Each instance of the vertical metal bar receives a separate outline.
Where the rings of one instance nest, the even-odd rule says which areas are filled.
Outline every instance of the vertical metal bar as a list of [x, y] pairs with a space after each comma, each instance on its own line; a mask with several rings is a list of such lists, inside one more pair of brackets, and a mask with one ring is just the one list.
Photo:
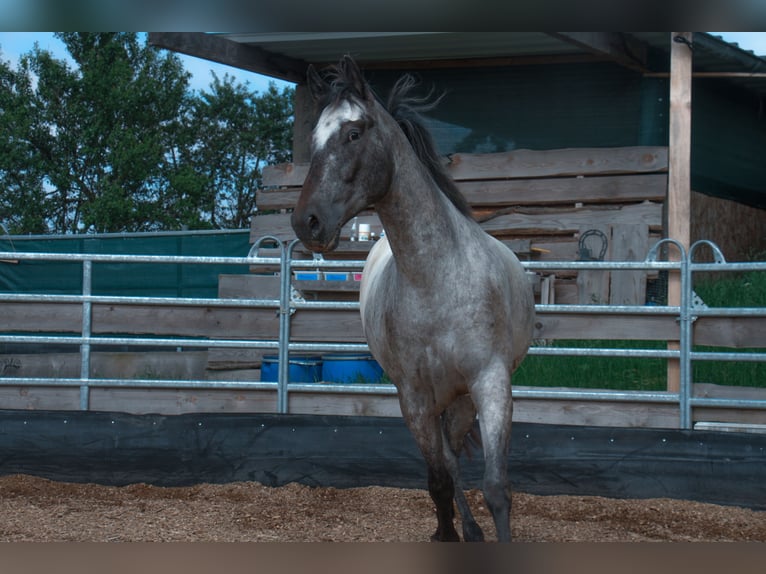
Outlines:
[[[661, 247], [667, 244], [675, 245], [679, 252], [680, 295], [679, 308], [679, 360], [679, 368], [678, 372], [679, 384], [679, 426], [684, 429], [691, 428], [691, 403], [690, 399], [691, 379], [690, 363], [692, 341], [691, 340], [691, 280], [689, 260], [689, 256], [681, 241], [671, 238], [665, 238], [658, 241], [649, 251], [645, 261], [650, 262], [658, 261], [661, 256]], [[670, 284], [668, 290], [668, 304], [671, 304], [670, 297]], [[672, 372], [668, 368], [668, 373]]]
[[297, 239], [286, 246], [281, 244], [280, 284], [279, 337], [278, 370], [277, 405], [277, 413], [286, 414], [289, 409], [288, 391], [289, 379], [289, 351], [291, 304], [291, 263], [294, 246], [298, 243]]
[[680, 330], [680, 342], [679, 373], [680, 383], [679, 387], [680, 423], [680, 429], [691, 430], [692, 426], [691, 404], [692, 386], [692, 375], [691, 354], [693, 342], [692, 337], [692, 324], [693, 320], [691, 307], [692, 297], [692, 286], [691, 261], [692, 253], [690, 249], [684, 258], [682, 254], [681, 265]]
[[680, 372], [680, 425], [683, 430], [691, 430], [693, 426], [692, 408], [691, 401], [693, 393], [693, 373], [691, 356], [693, 349], [693, 325], [696, 319], [692, 309], [693, 299], [693, 283], [694, 255], [699, 245], [707, 245], [713, 253], [715, 263], [726, 263], [725, 259], [718, 246], [708, 240], [699, 240], [690, 246], [686, 255], [682, 260], [681, 275], [682, 286], [681, 293]]
[[[80, 374], [81, 385], [80, 386], [80, 410], [89, 410], [89, 390], [91, 346], [90, 341], [92, 329], [92, 305], [90, 300], [84, 300], [82, 304], [82, 323], [81, 332], [83, 340], [80, 346], [81, 365]], [[92, 260], [83, 260], [82, 294], [88, 298], [92, 293]]]

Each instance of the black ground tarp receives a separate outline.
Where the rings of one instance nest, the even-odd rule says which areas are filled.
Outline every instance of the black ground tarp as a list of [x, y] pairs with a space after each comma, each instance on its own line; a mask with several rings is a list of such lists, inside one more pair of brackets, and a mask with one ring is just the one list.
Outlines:
[[[93, 412], [0, 410], [0, 475], [23, 473], [64, 481], [120, 485], [139, 482], [168, 486], [252, 480], [275, 487], [291, 482], [340, 488], [372, 485], [425, 488], [425, 466], [403, 421], [395, 418], [295, 415], [201, 413], [171, 416]], [[668, 497], [766, 509], [766, 435], [689, 431], [562, 426], [514, 423], [510, 471], [513, 489], [534, 494], [571, 494], [629, 498]], [[483, 462], [480, 452], [471, 459], [462, 458], [466, 486], [480, 487]]]

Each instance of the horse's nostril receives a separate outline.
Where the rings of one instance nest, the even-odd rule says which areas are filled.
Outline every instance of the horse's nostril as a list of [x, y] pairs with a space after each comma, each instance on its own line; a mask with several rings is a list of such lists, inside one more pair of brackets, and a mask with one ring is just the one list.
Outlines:
[[307, 220], [308, 228], [310, 232], [312, 237], [316, 239], [319, 234], [320, 230], [320, 222], [316, 216], [312, 214], [308, 216]]

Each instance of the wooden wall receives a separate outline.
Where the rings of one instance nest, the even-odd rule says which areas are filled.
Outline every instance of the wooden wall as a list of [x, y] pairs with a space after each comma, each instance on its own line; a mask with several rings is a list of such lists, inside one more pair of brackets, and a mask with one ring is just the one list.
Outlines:
[[[582, 148], [539, 151], [523, 150], [492, 154], [453, 154], [445, 166], [473, 208], [475, 217], [486, 231], [502, 240], [524, 260], [575, 260], [579, 258], [578, 243], [581, 233], [591, 229], [600, 229], [609, 240], [605, 260], [643, 259], [650, 245], [662, 236], [662, 211], [667, 189], [668, 154], [666, 147], [625, 147], [621, 148]], [[259, 211], [266, 212], [251, 219], [251, 241], [267, 234], [286, 240], [294, 238], [287, 211], [294, 207], [309, 165], [300, 163], [272, 166], [264, 171], [265, 188], [258, 193]], [[574, 303], [620, 302], [624, 304], [644, 304], [646, 274], [586, 274], [585, 281], [573, 272], [564, 272], [555, 277], [552, 301]], [[343, 227], [339, 249], [328, 258], [363, 259], [370, 245], [349, 242], [350, 223]], [[359, 221], [369, 223], [378, 235], [382, 227], [373, 210], [360, 215]], [[311, 256], [299, 249], [295, 252], [305, 257]]]
[[[763, 260], [766, 256], [766, 209], [760, 209], [729, 200], [715, 197], [692, 191], [691, 202], [691, 242], [703, 239], [711, 240], [719, 246], [727, 261], [750, 261], [754, 259]], [[708, 254], [703, 249], [695, 260], [703, 260]]]

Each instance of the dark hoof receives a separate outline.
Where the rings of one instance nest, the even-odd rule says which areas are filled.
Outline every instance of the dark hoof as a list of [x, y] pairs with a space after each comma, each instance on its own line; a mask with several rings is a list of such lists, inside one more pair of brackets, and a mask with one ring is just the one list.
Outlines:
[[484, 542], [484, 536], [482, 531], [478, 524], [474, 523], [470, 524], [464, 525], [463, 530], [463, 535], [466, 542]]
[[460, 542], [460, 538], [455, 529], [453, 528], [451, 532], [443, 533], [438, 530], [431, 536], [431, 542]]

